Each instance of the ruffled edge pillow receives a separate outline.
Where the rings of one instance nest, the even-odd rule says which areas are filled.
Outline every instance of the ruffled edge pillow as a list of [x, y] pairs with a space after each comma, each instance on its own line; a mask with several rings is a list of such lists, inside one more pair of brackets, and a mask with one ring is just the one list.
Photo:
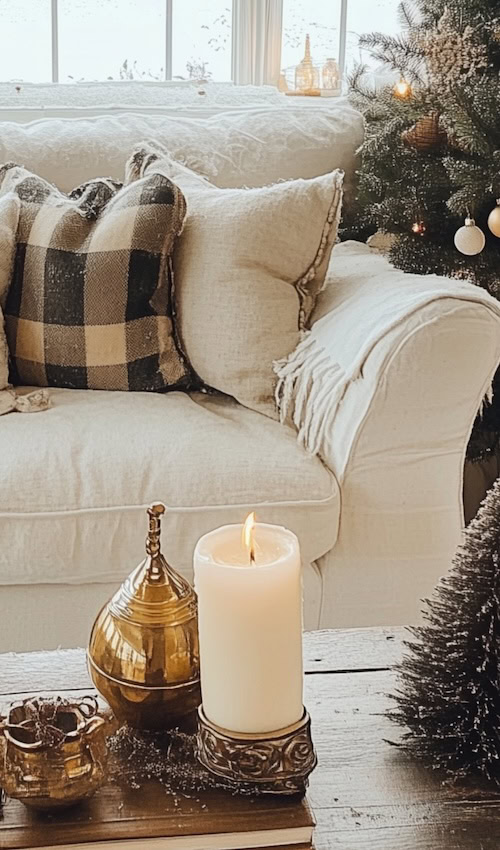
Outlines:
[[342, 201], [343, 172], [337, 170], [317, 178], [292, 180], [254, 189], [220, 189], [173, 159], [157, 143], [144, 143], [141, 156], [135, 165], [139, 170], [157, 158], [156, 168], [161, 169], [182, 189], [187, 201], [187, 214], [184, 229], [176, 244], [174, 254], [176, 325], [182, 348], [196, 373], [206, 385], [232, 396], [245, 406], [274, 418], [279, 416], [275, 398], [277, 378], [273, 365], [295, 350], [305, 331], [318, 294], [323, 287], [332, 249], [337, 237]]

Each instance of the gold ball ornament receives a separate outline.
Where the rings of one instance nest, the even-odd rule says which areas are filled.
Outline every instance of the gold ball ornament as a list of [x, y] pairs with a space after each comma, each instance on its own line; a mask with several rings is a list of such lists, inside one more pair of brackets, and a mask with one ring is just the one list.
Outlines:
[[485, 236], [482, 230], [475, 225], [474, 219], [470, 218], [466, 218], [465, 225], [456, 232], [454, 239], [455, 245], [458, 250], [465, 255], [472, 256], [479, 254], [484, 248], [486, 240]]
[[496, 237], [500, 237], [500, 199], [497, 199], [497, 205], [491, 212], [488, 219], [488, 226], [490, 230]]
[[402, 133], [401, 137], [404, 143], [422, 153], [429, 152], [442, 144], [446, 141], [447, 137], [446, 131], [440, 125], [440, 117], [438, 112], [432, 112], [421, 118], [410, 128]]

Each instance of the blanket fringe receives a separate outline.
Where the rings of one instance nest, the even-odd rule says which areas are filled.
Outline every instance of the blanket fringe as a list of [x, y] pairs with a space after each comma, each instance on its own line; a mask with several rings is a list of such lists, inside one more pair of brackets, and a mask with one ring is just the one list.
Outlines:
[[315, 338], [308, 332], [293, 352], [285, 358], [275, 362], [273, 367], [278, 379], [275, 394], [275, 398], [282, 425], [290, 414], [292, 403], [293, 409], [292, 421], [298, 433], [297, 439], [313, 456], [319, 452], [326, 432], [332, 428], [339, 404], [345, 390], [348, 380], [346, 374], [339, 364], [332, 361], [327, 351], [320, 346]]

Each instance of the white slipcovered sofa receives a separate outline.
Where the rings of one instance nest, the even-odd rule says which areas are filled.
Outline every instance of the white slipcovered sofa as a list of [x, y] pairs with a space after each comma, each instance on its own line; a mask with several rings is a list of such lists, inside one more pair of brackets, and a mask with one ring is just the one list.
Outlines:
[[[327, 285], [316, 309], [312, 331], [349, 378], [323, 436], [319, 454], [311, 455], [297, 442], [295, 430], [245, 408], [225, 396], [52, 390], [52, 408], [42, 414], [0, 416], [0, 652], [84, 644], [96, 611], [143, 556], [146, 504], [161, 499], [169, 508], [164, 524], [163, 549], [170, 563], [190, 578], [193, 549], [200, 535], [221, 524], [240, 521], [253, 509], [260, 520], [287, 526], [299, 535], [304, 563], [305, 627], [312, 628], [409, 623], [418, 620], [421, 601], [448, 567], [463, 527], [462, 482], [465, 451], [472, 424], [500, 359], [500, 316], [495, 302], [477, 289], [469, 299], [463, 284], [402, 275], [363, 245], [348, 242], [334, 249]], [[124, 114], [0, 124], [0, 162], [15, 160], [67, 190], [98, 174], [119, 178], [134, 143], [153, 137], [220, 186], [263, 185], [284, 178], [317, 176], [339, 166], [346, 171], [347, 203], [362, 131], [361, 117], [342, 102], [331, 108], [265, 107], [224, 113], [203, 119], [163, 115]], [[359, 362], [359, 353], [368, 337], [374, 341]]]

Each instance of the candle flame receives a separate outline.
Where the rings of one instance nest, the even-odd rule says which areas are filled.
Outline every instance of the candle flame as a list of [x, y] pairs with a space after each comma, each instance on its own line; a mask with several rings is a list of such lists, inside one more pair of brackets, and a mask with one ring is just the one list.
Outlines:
[[251, 564], [255, 563], [254, 529], [255, 525], [255, 513], [251, 512], [246, 519], [244, 525], [243, 524], [242, 539], [243, 545], [249, 553], [249, 559]]

